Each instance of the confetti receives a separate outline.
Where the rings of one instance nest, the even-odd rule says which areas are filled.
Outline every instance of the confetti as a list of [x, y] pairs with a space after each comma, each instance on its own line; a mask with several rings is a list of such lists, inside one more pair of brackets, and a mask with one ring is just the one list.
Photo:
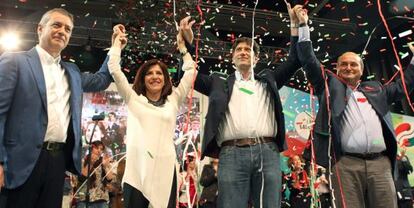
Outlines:
[[409, 56], [409, 52], [403, 53], [404, 52], [399, 52], [399, 54], [401, 58], [402, 59], [403, 59]]
[[168, 68], [168, 72], [171, 73], [176, 73], [177, 71], [177, 69], [175, 68]]
[[408, 30], [406, 31], [398, 34], [398, 36], [401, 38], [412, 34], [412, 30]]
[[245, 88], [240, 87], [239, 90], [245, 93], [251, 95], [255, 93]]
[[368, 76], [367, 75], [367, 79], [371, 80], [371, 79], [375, 78], [375, 74], [373, 74]]

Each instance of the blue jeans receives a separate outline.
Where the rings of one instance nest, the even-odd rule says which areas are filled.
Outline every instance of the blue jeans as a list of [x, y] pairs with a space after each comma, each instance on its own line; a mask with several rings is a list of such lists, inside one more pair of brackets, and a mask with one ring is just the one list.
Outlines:
[[247, 207], [249, 199], [251, 199], [255, 208], [280, 208], [281, 180], [280, 159], [276, 144], [273, 142], [260, 144], [244, 147], [226, 146], [221, 149], [219, 157], [218, 180], [218, 208], [242, 208]]

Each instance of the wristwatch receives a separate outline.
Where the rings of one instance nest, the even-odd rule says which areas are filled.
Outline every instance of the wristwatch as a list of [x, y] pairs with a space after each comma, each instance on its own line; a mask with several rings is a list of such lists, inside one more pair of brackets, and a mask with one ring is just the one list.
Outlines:
[[295, 23], [291, 23], [290, 26], [292, 28], [298, 28], [299, 26], [299, 25]]

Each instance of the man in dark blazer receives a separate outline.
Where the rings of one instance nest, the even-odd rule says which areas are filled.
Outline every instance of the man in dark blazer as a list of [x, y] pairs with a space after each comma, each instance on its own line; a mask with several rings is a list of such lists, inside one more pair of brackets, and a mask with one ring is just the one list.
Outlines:
[[[405, 97], [401, 79], [383, 86], [379, 81], [360, 81], [363, 71], [363, 61], [358, 55], [352, 52], [346, 52], [339, 57], [337, 63], [337, 74], [324, 70], [313, 52], [313, 48], [309, 36], [309, 28], [306, 24], [307, 20], [306, 10], [298, 9], [297, 14], [300, 24], [304, 23], [304, 27], [299, 27], [299, 34], [307, 34], [303, 36], [299, 35], [299, 42], [297, 46], [298, 56], [319, 100], [319, 109], [313, 131], [314, 154], [316, 155], [316, 162], [333, 172], [331, 183], [333, 185], [336, 207], [381, 207], [388, 208], [397, 207], [396, 194], [392, 175], [395, 165], [397, 145], [389, 107], [392, 103]], [[407, 89], [412, 91], [414, 83], [414, 58], [404, 72]], [[414, 52], [414, 47], [410, 46], [410, 50]]]
[[[237, 71], [229, 76], [215, 73], [209, 76], [199, 73], [196, 78], [194, 88], [202, 94], [209, 96], [209, 103], [204, 130], [202, 145], [202, 157], [207, 156], [220, 159], [218, 169], [218, 208], [232, 208], [247, 207], [249, 198], [253, 200], [254, 207], [264, 207], [269, 208], [280, 207], [281, 171], [279, 165], [279, 153], [286, 150], [284, 118], [282, 106], [278, 90], [286, 83], [299, 67], [295, 47], [297, 40], [297, 21], [289, 4], [288, 8], [291, 20], [291, 49], [287, 60], [277, 69], [273, 71], [265, 69], [258, 74], [254, 73], [254, 68], [259, 56], [259, 47], [255, 41], [248, 38], [239, 38], [235, 40], [232, 49], [232, 60]], [[190, 32], [185, 31], [190, 23], [186, 22], [180, 22], [184, 37]]]
[[80, 73], [79, 69], [75, 64], [61, 61], [60, 53], [68, 44], [73, 28], [73, 15], [61, 8], [56, 8], [45, 13], [39, 23], [37, 30], [39, 38], [39, 44], [29, 51], [3, 54], [0, 59], [0, 187], [7, 198], [7, 207], [26, 208], [34, 207], [53, 208], [61, 206], [65, 169], [79, 175], [81, 168], [81, 121], [82, 93], [103, 90], [108, 87], [112, 79], [108, 71], [106, 61], [98, 72], [94, 74]]

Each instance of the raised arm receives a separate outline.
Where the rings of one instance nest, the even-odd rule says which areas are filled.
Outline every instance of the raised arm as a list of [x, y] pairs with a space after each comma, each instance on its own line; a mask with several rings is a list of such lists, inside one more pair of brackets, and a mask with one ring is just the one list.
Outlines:
[[109, 59], [108, 63], [109, 71], [113, 78], [120, 94], [125, 100], [128, 104], [131, 96], [135, 93], [129, 84], [127, 79], [121, 70], [120, 62], [121, 58], [121, 51], [126, 45], [127, 41], [125, 32], [125, 28], [121, 25], [118, 25], [114, 27], [113, 43], [111, 48], [109, 52]]
[[[185, 46], [190, 54], [195, 54], [195, 48], [193, 45], [193, 39], [194, 39], [193, 35], [192, 26], [195, 22], [194, 20], [190, 21], [191, 20], [191, 16], [187, 16], [180, 21], [179, 29], [179, 33], [181, 33], [184, 39]], [[208, 95], [205, 85], [207, 80], [207, 83], [209, 79], [207, 75], [204, 75], [200, 73], [197, 76], [196, 82], [194, 88], [198, 91], [203, 94]], [[175, 74], [174, 79], [178, 80], [179, 79], [183, 76], [183, 61], [181, 58], [180, 60], [177, 73]], [[204, 65], [198, 65], [199, 69], [199, 70], [203, 70]], [[201, 89], [200, 85], [204, 86]]]
[[182, 68], [185, 72], [178, 86], [173, 92], [173, 96], [177, 99], [178, 103], [178, 104], [182, 103], [185, 99], [186, 96], [190, 90], [192, 86], [193, 80], [194, 80], [197, 73], [193, 59], [187, 49], [185, 45], [183, 36], [181, 32], [177, 35], [177, 47], [180, 52], [181, 55], [184, 62]]
[[92, 74], [88, 73], [82, 73], [81, 76], [81, 80], [82, 88], [84, 92], [95, 92], [104, 90], [109, 86], [112, 81], [112, 79], [109, 73], [107, 64], [108, 62], [108, 58], [107, 56], [104, 62], [96, 73]]
[[[108, 63], [109, 57], [107, 56], [104, 62], [98, 72], [94, 73], [95, 74], [83, 73], [81, 75], [81, 79], [82, 87], [85, 92], [92, 92], [105, 90], [110, 84], [112, 82], [112, 78], [108, 70]], [[115, 33], [112, 36], [112, 46], [113, 44], [117, 33], [113, 32]], [[120, 27], [120, 25], [118, 25], [114, 27], [114, 29]]]
[[321, 64], [314, 53], [314, 50], [310, 38], [310, 34], [308, 24], [307, 26], [308, 16], [306, 10], [302, 9], [300, 6], [295, 12], [299, 20], [300, 27], [299, 28], [299, 41], [297, 45], [297, 54], [301, 64], [303, 68], [306, 73], [308, 79], [313, 86], [317, 95], [322, 93], [325, 87], [324, 80], [325, 74], [322, 68], [321, 69]]
[[298, 38], [298, 25], [299, 27], [298, 19], [296, 15], [295, 11], [298, 7], [298, 5], [296, 5], [293, 9], [289, 3], [285, 3], [287, 4], [287, 8], [290, 19], [290, 32], [291, 38], [289, 54], [286, 61], [281, 64], [274, 72], [274, 77], [277, 83], [279, 89], [285, 85], [294, 74], [300, 67], [300, 63], [297, 56], [296, 46]]

